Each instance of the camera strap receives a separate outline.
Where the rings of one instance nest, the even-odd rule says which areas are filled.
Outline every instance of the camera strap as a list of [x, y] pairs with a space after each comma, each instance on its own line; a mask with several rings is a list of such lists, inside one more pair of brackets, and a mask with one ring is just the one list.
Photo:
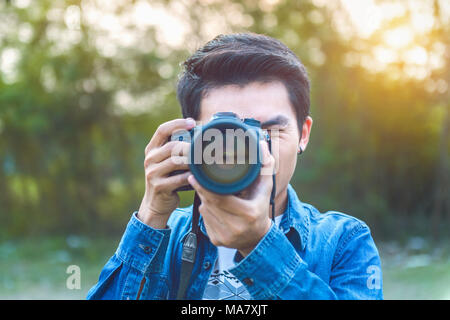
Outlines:
[[184, 240], [182, 250], [182, 259], [180, 277], [180, 282], [178, 291], [176, 300], [181, 300], [185, 299], [189, 282], [193, 269], [197, 247], [197, 239], [199, 228], [199, 208], [201, 201], [197, 193], [195, 193], [194, 198], [193, 208], [192, 215], [192, 228]]
[[[272, 175], [272, 180], [273, 184], [271, 193], [270, 198], [270, 204], [272, 209], [271, 212], [273, 222], [275, 223], [275, 205], [276, 185], [276, 176], [275, 171]], [[272, 154], [272, 140], [270, 136], [271, 135], [267, 135], [267, 140], [269, 152]]]

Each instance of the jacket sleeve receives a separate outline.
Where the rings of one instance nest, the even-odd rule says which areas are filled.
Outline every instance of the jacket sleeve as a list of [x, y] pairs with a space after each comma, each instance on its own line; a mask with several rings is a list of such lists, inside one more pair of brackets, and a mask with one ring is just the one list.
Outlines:
[[330, 284], [334, 291], [340, 299], [359, 299], [366, 300], [383, 299], [381, 263], [378, 251], [372, 238], [369, 227], [365, 224], [360, 222], [352, 229], [344, 239], [336, 252], [331, 275]]
[[115, 253], [106, 264], [100, 274], [98, 283], [88, 291], [87, 299], [109, 299], [118, 300], [120, 299], [131, 300], [143, 298], [141, 293], [145, 291], [146, 299], [160, 299], [161, 290], [163, 278], [161, 274], [170, 236], [171, 229], [155, 229], [146, 225], [136, 217], [136, 212], [134, 212], [128, 224], [124, 234]]
[[333, 263], [330, 283], [326, 282], [317, 275], [309, 270], [308, 265], [299, 255], [287, 238], [279, 228], [272, 223], [272, 227], [251, 253], [230, 270], [245, 286], [254, 299], [262, 300], [273, 299], [301, 300], [306, 299], [373, 299], [382, 298], [381, 289], [369, 280], [372, 273], [368, 273], [371, 266], [380, 270], [378, 253], [374, 245], [367, 226], [361, 225], [355, 228], [345, 237], [335, 255], [335, 263]]

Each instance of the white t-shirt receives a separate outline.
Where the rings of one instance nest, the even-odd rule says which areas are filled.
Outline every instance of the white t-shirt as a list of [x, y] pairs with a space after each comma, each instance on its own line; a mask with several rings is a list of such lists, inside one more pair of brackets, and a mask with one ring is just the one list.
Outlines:
[[[228, 270], [235, 266], [234, 258], [237, 250], [235, 249], [223, 247], [218, 247], [218, 256], [213, 270], [210, 276], [203, 296], [203, 300], [250, 300], [252, 299], [250, 295], [243, 284], [231, 273]], [[278, 228], [283, 215], [280, 215], [275, 218], [275, 223]]]

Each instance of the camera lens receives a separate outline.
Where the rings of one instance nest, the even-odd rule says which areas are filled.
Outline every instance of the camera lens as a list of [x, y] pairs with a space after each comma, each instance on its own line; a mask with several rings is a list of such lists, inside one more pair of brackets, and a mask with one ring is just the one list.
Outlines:
[[215, 157], [216, 153], [214, 151], [213, 156], [220, 161], [210, 164], [203, 163], [201, 167], [202, 170], [208, 178], [218, 183], [225, 184], [229, 184], [234, 183], [244, 178], [250, 169], [249, 152], [249, 141], [245, 137], [237, 136], [230, 137], [234, 141], [226, 141], [229, 137], [225, 136], [223, 143], [223, 152], [221, 157]]
[[[259, 174], [261, 166], [259, 155], [259, 136], [255, 127], [249, 126], [236, 119], [224, 116], [216, 118], [196, 132], [194, 131], [193, 140], [191, 146], [191, 161], [190, 168], [199, 183], [208, 190], [221, 194], [232, 194], [237, 193], [245, 189], [256, 179]], [[201, 148], [195, 147], [201, 144]], [[200, 162], [194, 161], [199, 158]]]

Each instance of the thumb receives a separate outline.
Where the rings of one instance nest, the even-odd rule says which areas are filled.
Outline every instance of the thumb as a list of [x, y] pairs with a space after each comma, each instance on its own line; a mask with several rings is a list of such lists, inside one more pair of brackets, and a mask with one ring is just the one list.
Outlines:
[[260, 146], [262, 154], [262, 159], [261, 176], [267, 177], [271, 177], [275, 172], [274, 173], [275, 165], [275, 159], [269, 150], [267, 141], [260, 141]]
[[275, 160], [273, 156], [270, 152], [268, 148], [268, 143], [265, 141], [260, 141], [261, 154], [262, 158], [262, 165], [258, 179], [257, 185], [255, 187], [255, 193], [261, 193], [269, 196], [272, 191], [272, 184], [273, 186], [272, 176], [274, 173], [275, 164]]

